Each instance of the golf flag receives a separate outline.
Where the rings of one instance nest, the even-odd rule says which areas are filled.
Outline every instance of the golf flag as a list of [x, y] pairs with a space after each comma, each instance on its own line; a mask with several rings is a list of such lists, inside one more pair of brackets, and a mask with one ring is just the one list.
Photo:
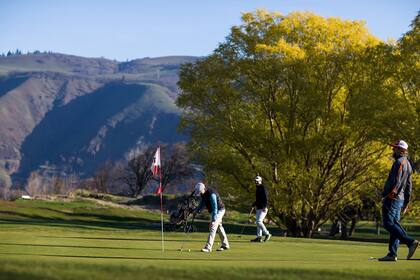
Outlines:
[[163, 220], [163, 200], [162, 191], [163, 193], [162, 184], [162, 177], [161, 162], [160, 151], [160, 147], [158, 146], [157, 150], [156, 150], [151, 168], [151, 169], [153, 176], [159, 174], [159, 185], [156, 191], [156, 194], [160, 195], [161, 216], [161, 230], [162, 248], [162, 252], [164, 252], [164, 241]]
[[161, 184], [160, 183], [156, 191], [156, 194], [161, 194], [163, 192]]
[[[160, 151], [160, 147], [158, 147], [155, 153], [153, 161], [151, 168], [153, 175], [154, 176], [158, 174], [159, 173], [161, 178], [161, 166]], [[161, 194], [163, 190], [162, 191], [162, 186], [161, 179], [160, 177], [159, 185], [156, 191], [156, 194]]]
[[154, 156], [153, 162], [151, 167], [151, 171], [152, 171], [154, 177], [158, 173], [161, 167], [160, 152], [160, 147], [158, 147]]

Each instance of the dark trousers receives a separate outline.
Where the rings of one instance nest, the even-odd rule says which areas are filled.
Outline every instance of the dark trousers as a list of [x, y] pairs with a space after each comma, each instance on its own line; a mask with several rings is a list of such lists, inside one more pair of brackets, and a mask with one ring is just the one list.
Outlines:
[[400, 214], [402, 206], [403, 206], [404, 200], [392, 200], [387, 198], [383, 201], [382, 210], [383, 227], [390, 233], [389, 244], [389, 251], [388, 255], [397, 257], [397, 250], [400, 242], [408, 246], [414, 242], [414, 239], [408, 236], [404, 228], [399, 223], [400, 218]]

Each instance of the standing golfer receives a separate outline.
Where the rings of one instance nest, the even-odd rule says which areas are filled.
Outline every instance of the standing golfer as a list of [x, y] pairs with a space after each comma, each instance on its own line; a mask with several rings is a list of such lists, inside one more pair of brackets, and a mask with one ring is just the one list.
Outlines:
[[[256, 200], [253, 205], [256, 209], [256, 216], [257, 234], [256, 238], [251, 240], [251, 242], [264, 242], [268, 241], [271, 237], [271, 235], [266, 228], [264, 224], [264, 219], [268, 212], [268, 193], [266, 187], [262, 183], [262, 179], [259, 175], [255, 177], [256, 191]], [[264, 234], [264, 239], [261, 238]]]
[[408, 208], [408, 206], [412, 189], [412, 182], [411, 180], [412, 168], [407, 158], [408, 154], [407, 150], [408, 146], [406, 142], [402, 140], [399, 140], [392, 145], [393, 149], [393, 156], [395, 160], [391, 169], [382, 194], [383, 200], [382, 210], [383, 226], [390, 233], [389, 244], [389, 253], [384, 257], [379, 259], [379, 261], [397, 261], [397, 250], [400, 242], [408, 246], [408, 252], [407, 259], [410, 259], [414, 254], [419, 244], [419, 242], [408, 236], [406, 232], [399, 222], [400, 218], [400, 213], [405, 214]]
[[221, 247], [217, 251], [227, 250], [230, 248], [226, 234], [224, 229], [222, 225], [222, 219], [225, 213], [225, 207], [218, 193], [214, 190], [206, 187], [203, 183], [200, 182], [195, 185], [195, 194], [201, 196], [201, 201], [200, 205], [196, 208], [195, 212], [200, 212], [205, 206], [211, 215], [211, 221], [209, 225], [209, 233], [207, 242], [205, 246], [201, 251], [207, 253], [212, 251], [212, 247], [214, 242], [216, 231], [217, 231], [221, 240]]

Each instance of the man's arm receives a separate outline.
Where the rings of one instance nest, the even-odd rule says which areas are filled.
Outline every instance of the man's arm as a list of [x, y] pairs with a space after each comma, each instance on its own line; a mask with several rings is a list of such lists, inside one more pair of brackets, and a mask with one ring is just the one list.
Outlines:
[[204, 207], [204, 201], [205, 200], [201, 199], [200, 203], [194, 210], [195, 213], [200, 213]]
[[217, 218], [218, 207], [217, 206], [217, 199], [216, 194], [212, 193], [214, 194], [211, 194], [210, 200], [212, 207], [213, 210], [211, 214], [212, 218], [212, 222], [215, 222]]
[[268, 191], [267, 187], [264, 186], [264, 202], [267, 208], [268, 204]]
[[404, 193], [404, 197], [403, 214], [407, 213], [408, 205], [410, 201], [412, 190], [412, 177], [410, 172], [407, 179], [407, 183], [406, 188]]
[[392, 167], [387, 180], [385, 184], [383, 194], [382, 192], [382, 197], [384, 198], [388, 196], [396, 187], [398, 191], [398, 189], [400, 185], [402, 173], [400, 170], [401, 163], [397, 160], [398, 161], [395, 161]]

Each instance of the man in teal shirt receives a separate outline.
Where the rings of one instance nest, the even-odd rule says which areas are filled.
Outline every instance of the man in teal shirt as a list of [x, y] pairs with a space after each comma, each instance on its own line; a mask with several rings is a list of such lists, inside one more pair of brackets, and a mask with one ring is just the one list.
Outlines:
[[224, 229], [222, 225], [222, 219], [225, 213], [225, 207], [218, 193], [214, 189], [208, 188], [201, 182], [196, 184], [195, 189], [195, 194], [201, 196], [201, 203], [194, 212], [200, 212], [205, 206], [211, 215], [211, 221], [209, 225], [209, 231], [208, 239], [205, 246], [201, 251], [208, 253], [212, 251], [212, 249], [216, 232], [218, 232], [222, 244], [218, 251], [222, 251], [227, 250], [230, 248], [228, 240]]

